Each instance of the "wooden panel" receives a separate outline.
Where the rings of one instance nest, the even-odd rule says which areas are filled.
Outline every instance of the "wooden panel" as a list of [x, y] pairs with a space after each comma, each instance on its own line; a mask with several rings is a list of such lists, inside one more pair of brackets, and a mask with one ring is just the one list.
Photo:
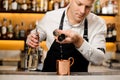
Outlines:
[[0, 40], [0, 50], [23, 50], [24, 48], [24, 41], [20, 40], [22, 41], [14, 40]]
[[101, 17], [106, 21], [106, 25], [108, 23], [116, 23], [117, 20], [116, 19], [114, 16], [99, 16]]
[[115, 52], [116, 50], [116, 44], [112, 42], [107, 42], [106, 45], [106, 51], [108, 51]]

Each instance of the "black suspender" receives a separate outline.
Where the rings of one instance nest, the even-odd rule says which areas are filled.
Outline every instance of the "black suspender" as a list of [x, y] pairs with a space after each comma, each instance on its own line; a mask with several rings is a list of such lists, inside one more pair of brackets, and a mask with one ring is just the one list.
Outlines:
[[61, 29], [62, 31], [63, 27], [64, 20], [65, 14], [65, 10], [62, 15], [59, 27], [59, 29]]
[[84, 26], [84, 32], [83, 37], [87, 42], [88, 40], [88, 21], [85, 17]]

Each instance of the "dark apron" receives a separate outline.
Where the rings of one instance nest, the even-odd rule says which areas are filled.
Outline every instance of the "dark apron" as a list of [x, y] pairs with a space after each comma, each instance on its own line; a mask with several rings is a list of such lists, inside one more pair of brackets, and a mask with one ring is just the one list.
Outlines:
[[[88, 67], [89, 61], [84, 58], [82, 54], [78, 51], [72, 43], [68, 44], [63, 44], [57, 43], [54, 39], [54, 41], [50, 48], [44, 61], [43, 72], [56, 72], [56, 60], [63, 59], [68, 59], [69, 57], [73, 57], [74, 59], [74, 64], [71, 66], [70, 71], [73, 72], [86, 72], [88, 71]], [[88, 24], [87, 19], [85, 19], [84, 24], [84, 34], [83, 36], [86, 41], [88, 41], [88, 31], [87, 27], [88, 29]], [[59, 28], [60, 29], [62, 30], [63, 26], [64, 19], [65, 13], [65, 11], [64, 11], [62, 16], [61, 21]]]

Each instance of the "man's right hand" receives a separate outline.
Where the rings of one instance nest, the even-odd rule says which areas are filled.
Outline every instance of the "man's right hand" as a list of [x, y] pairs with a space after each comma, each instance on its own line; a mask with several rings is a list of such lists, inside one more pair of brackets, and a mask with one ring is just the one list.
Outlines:
[[34, 48], [38, 46], [39, 46], [39, 39], [37, 38], [39, 38], [37, 34], [33, 33], [30, 33], [27, 37], [26, 44], [31, 47]]

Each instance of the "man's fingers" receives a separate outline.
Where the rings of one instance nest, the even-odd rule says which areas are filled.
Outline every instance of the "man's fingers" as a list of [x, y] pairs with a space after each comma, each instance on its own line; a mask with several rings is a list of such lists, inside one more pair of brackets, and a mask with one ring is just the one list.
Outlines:
[[26, 44], [31, 47], [36, 47], [40, 44], [37, 43], [39, 43], [38, 38], [35, 34], [29, 34], [27, 38]]

